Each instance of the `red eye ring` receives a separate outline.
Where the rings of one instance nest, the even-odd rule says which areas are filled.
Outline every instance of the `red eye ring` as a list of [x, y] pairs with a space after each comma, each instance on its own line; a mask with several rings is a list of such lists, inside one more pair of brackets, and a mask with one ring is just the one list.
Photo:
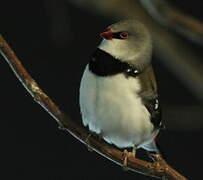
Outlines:
[[127, 39], [128, 37], [128, 33], [126, 32], [122, 32], [119, 34], [122, 39]]

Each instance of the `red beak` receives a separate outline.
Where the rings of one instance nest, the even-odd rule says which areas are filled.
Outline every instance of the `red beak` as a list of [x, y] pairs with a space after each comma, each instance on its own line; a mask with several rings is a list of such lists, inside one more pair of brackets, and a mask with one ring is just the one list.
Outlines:
[[113, 34], [110, 28], [107, 28], [109, 29], [105, 29], [107, 30], [101, 33], [100, 32], [100, 36], [107, 40], [111, 40], [113, 38]]

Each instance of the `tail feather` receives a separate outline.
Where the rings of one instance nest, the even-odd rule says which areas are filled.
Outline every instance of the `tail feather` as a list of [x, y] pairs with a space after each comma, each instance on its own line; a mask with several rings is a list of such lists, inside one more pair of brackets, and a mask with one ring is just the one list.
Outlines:
[[160, 154], [166, 161], [167, 159], [164, 152], [162, 150], [160, 146], [155, 139], [150, 142], [141, 146], [142, 148], [151, 153], [153, 153]]
[[157, 146], [156, 142], [153, 140], [154, 141], [150, 141], [150, 142], [143, 145], [141, 147], [146, 150], [152, 153], [154, 153], [161, 154], [161, 153], [158, 147]]

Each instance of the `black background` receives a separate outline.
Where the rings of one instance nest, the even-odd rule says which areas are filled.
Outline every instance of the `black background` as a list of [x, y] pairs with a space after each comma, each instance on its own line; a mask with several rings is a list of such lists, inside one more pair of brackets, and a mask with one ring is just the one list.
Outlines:
[[[69, 134], [62, 131], [58, 130], [56, 122], [37, 104], [33, 100], [16, 78], [4, 59], [0, 56], [0, 97], [1, 103], [0, 107], [1, 119], [1, 164], [3, 168], [3, 179], [36, 179], [40, 180], [51, 179], [57, 180], [74, 179], [88, 180], [95, 179], [151, 179], [148, 177], [130, 172], [123, 172], [120, 167], [106, 159], [93, 152], [88, 152], [86, 147]], [[80, 9], [67, 2], [63, 4], [67, 18], [65, 22], [67, 30], [66, 39], [61, 38], [61, 42], [54, 43], [54, 39], [50, 31], [52, 19], [49, 11], [46, 6], [50, 1], [20, 1], [2, 0], [0, 10], [0, 31], [10, 44], [24, 65], [43, 90], [60, 106], [62, 110], [70, 115], [74, 119], [80, 122], [80, 116], [78, 102], [78, 89], [83, 70], [92, 52], [101, 40], [98, 35], [106, 26], [114, 21], [91, 13]], [[168, 129], [160, 134], [160, 142], [170, 164], [176, 169], [191, 179], [199, 179], [202, 175], [201, 171], [203, 158], [202, 153], [202, 131], [189, 132], [177, 131]], [[193, 105], [198, 103], [198, 100], [194, 98], [190, 92], [165, 68], [153, 56], [153, 61], [157, 77], [162, 103], [169, 105]], [[185, 12], [192, 13], [202, 20], [202, 12], [203, 2], [197, 1], [192, 6], [190, 1], [177, 4], [174, 0], [173, 3], [184, 9]]]

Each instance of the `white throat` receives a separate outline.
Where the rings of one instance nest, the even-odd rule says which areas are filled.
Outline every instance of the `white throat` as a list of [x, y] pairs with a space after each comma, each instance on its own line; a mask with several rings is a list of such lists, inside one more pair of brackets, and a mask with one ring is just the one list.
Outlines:
[[116, 39], [108, 40], [103, 39], [101, 43], [99, 44], [98, 48], [108, 53], [114, 57], [115, 58], [120, 60], [121, 61], [130, 63], [130, 64], [134, 65], [138, 68], [142, 68], [150, 63], [151, 58], [151, 54], [152, 48], [151, 43], [146, 43], [141, 45], [143, 46], [136, 49], [129, 48], [129, 45], [124, 43], [123, 40]]

